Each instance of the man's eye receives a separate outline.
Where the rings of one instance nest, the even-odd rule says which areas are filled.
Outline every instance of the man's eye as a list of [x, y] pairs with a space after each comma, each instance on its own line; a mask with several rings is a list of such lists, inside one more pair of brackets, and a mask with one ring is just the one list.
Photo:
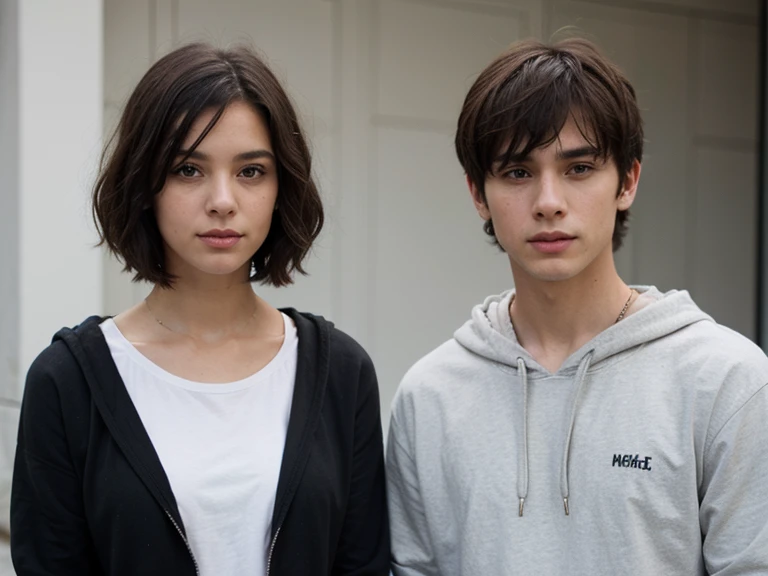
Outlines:
[[507, 172], [508, 177], [512, 179], [522, 179], [527, 177], [528, 175], [527, 171], [521, 168], [514, 168]]
[[572, 169], [573, 173], [579, 175], [581, 175], [586, 174], [592, 170], [592, 167], [588, 165], [584, 164], [578, 164], [580, 165], [575, 165]]

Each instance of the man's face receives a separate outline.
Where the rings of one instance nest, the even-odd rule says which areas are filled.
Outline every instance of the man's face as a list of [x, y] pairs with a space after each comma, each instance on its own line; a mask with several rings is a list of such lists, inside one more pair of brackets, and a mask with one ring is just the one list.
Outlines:
[[507, 166], [495, 166], [485, 183], [485, 203], [476, 187], [469, 183], [476, 209], [484, 220], [492, 219], [497, 240], [508, 255], [516, 282], [529, 279], [549, 282], [567, 280], [586, 273], [599, 277], [601, 270], [613, 267], [612, 240], [617, 210], [626, 210], [633, 204], [640, 173], [640, 163], [636, 162], [627, 175], [619, 194], [619, 175], [613, 159], [601, 160], [592, 145], [582, 135], [573, 119], [569, 119], [551, 145], [534, 150], [529, 157], [516, 159]]

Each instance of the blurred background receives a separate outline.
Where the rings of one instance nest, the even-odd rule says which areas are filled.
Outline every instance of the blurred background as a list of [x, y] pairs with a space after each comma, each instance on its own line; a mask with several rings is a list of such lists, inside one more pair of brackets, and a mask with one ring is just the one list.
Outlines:
[[181, 43], [202, 39], [220, 46], [246, 41], [262, 52], [297, 104], [312, 143], [316, 171], [327, 210], [327, 223], [307, 267], [311, 275], [284, 289], [255, 288], [273, 304], [323, 314], [363, 344], [375, 361], [380, 382], [383, 423], [387, 428], [390, 401], [404, 372], [415, 360], [451, 336], [477, 302], [512, 286], [507, 258], [488, 244], [467, 192], [453, 149], [453, 133], [464, 95], [479, 71], [512, 42], [522, 38], [579, 35], [592, 39], [625, 70], [637, 91], [646, 126], [646, 157], [628, 237], [616, 260], [625, 281], [689, 290], [698, 304], [722, 323], [762, 343], [765, 312], [762, 276], [764, 214], [761, 188], [768, 159], [764, 145], [767, 44], [763, 0], [217, 0], [0, 0], [0, 489], [0, 576], [12, 574], [8, 559], [8, 501], [19, 406], [26, 369], [60, 326], [72, 326], [91, 314], [115, 314], [144, 298], [150, 287], [132, 283], [119, 264], [93, 245], [96, 238], [89, 211], [89, 195], [104, 140], [112, 132], [129, 92], [154, 60]]

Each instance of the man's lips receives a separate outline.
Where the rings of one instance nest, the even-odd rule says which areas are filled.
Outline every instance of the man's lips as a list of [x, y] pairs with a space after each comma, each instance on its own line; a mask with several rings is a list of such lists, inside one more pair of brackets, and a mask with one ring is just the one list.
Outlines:
[[540, 252], [548, 254], [555, 254], [565, 251], [572, 243], [575, 237], [562, 232], [542, 232], [534, 236], [528, 241], [533, 248]]

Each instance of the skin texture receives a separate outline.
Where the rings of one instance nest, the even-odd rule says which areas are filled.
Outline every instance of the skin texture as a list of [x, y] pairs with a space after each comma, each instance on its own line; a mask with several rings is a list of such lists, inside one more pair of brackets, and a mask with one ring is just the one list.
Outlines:
[[[250, 258], [262, 244], [268, 232], [278, 193], [277, 173], [268, 130], [263, 120], [244, 102], [231, 104], [191, 157], [169, 175], [162, 191], [155, 198], [155, 215], [165, 246], [165, 268], [174, 275], [189, 277], [204, 274], [241, 276]], [[240, 241], [230, 249], [211, 248], [201, 241], [200, 235], [211, 229], [231, 229], [243, 235]], [[197, 118], [184, 144], [184, 149], [194, 142], [193, 138], [203, 130], [214, 114], [212, 109]], [[238, 159], [238, 155], [252, 153], [254, 157]]]
[[[285, 336], [281, 313], [255, 294], [249, 281], [250, 259], [267, 236], [278, 196], [277, 167], [268, 129], [261, 115], [245, 102], [234, 102], [228, 106], [218, 121], [189, 158], [179, 157], [153, 207], [164, 244], [166, 269], [177, 277], [170, 289], [155, 287], [145, 301], [117, 316], [115, 322], [125, 337], [143, 354], [162, 368], [180, 377], [199, 382], [220, 383], [242, 379], [260, 370], [276, 355]], [[210, 230], [233, 230], [241, 238], [231, 247], [213, 247], [203, 241]], [[190, 147], [216, 112], [208, 109], [196, 119], [182, 146], [182, 153]]]
[[[473, 183], [469, 182], [470, 193], [479, 215], [485, 220], [492, 219], [498, 240], [508, 256], [516, 287], [516, 294], [510, 312], [519, 341], [541, 365], [554, 372], [570, 354], [612, 323], [627, 300], [630, 290], [617, 274], [612, 249], [612, 240], [616, 210], [627, 210], [634, 201], [640, 174], [640, 165], [637, 161], [627, 175], [619, 194], [619, 176], [614, 160], [597, 158], [572, 118], [563, 127], [557, 139], [548, 146], [534, 150], [529, 158], [520, 159], [508, 166], [497, 166], [485, 181], [485, 200]], [[568, 238], [558, 246], [536, 242], [537, 234], [561, 233]]]

